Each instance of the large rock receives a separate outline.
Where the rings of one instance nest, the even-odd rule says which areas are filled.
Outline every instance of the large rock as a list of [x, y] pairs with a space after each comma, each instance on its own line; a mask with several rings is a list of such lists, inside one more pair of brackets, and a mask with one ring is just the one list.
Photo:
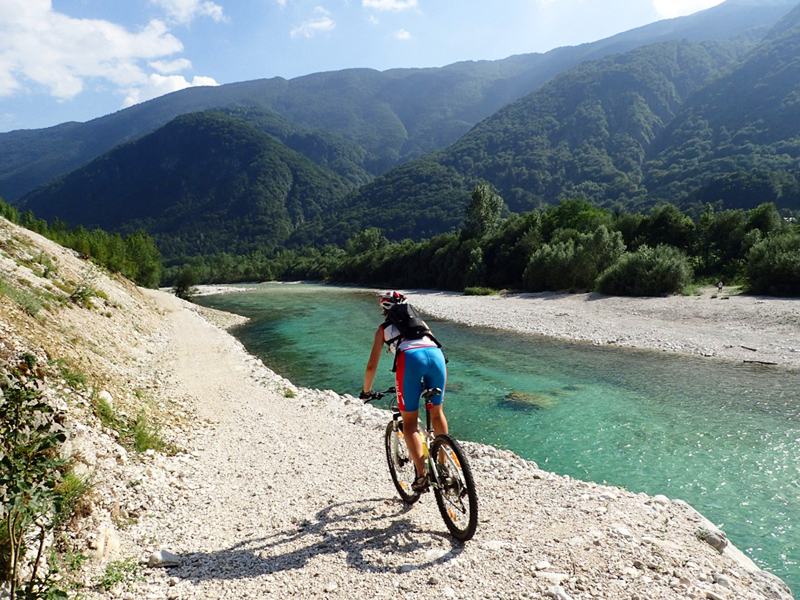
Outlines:
[[502, 399], [502, 406], [516, 410], [528, 411], [552, 408], [555, 400], [551, 397], [536, 393], [515, 391], [508, 394]]
[[119, 555], [120, 545], [120, 540], [119, 535], [113, 524], [107, 523], [100, 528], [97, 534], [95, 554], [98, 559], [103, 560], [109, 560], [115, 558]]
[[164, 549], [153, 552], [148, 561], [148, 567], [175, 567], [180, 565], [180, 557]]

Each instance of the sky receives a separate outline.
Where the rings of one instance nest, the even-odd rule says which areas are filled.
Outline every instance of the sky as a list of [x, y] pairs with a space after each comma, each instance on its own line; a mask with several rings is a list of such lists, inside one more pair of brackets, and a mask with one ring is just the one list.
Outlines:
[[686, 15], [720, 4], [723, 0], [0, 0], [0, 132], [47, 127], [70, 121], [87, 121], [179, 89], [275, 77], [292, 78], [316, 72], [354, 68], [440, 67], [463, 60], [495, 60], [522, 53], [545, 52], [556, 47], [591, 42], [659, 20]]

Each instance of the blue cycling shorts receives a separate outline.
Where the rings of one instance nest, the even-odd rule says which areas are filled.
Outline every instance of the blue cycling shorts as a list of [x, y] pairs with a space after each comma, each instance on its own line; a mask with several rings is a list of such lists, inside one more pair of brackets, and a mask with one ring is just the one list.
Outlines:
[[438, 406], [442, 404], [446, 380], [446, 369], [444, 355], [437, 346], [407, 349], [398, 354], [396, 366], [396, 386], [398, 393], [398, 401], [399, 409], [404, 412], [413, 412], [419, 410], [419, 401], [423, 389], [440, 388], [443, 392], [431, 398], [431, 404]]

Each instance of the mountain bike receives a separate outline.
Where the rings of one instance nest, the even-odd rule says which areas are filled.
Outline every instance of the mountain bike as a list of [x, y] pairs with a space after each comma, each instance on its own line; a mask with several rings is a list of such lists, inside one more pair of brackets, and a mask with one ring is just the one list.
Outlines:
[[[416, 491], [411, 488], [416, 476], [416, 471], [404, 438], [401, 412], [394, 406], [392, 419], [387, 425], [385, 433], [385, 451], [390, 473], [394, 484], [402, 500], [410, 505], [419, 500], [422, 492], [432, 489], [441, 515], [450, 533], [461, 542], [472, 538], [476, 530], [478, 517], [478, 504], [474, 481], [467, 458], [458, 442], [448, 434], [434, 435], [430, 421], [431, 398], [441, 393], [441, 389], [435, 388], [423, 391], [422, 396], [426, 404], [426, 427], [418, 427], [422, 439], [423, 457], [427, 467], [429, 483], [425, 490]], [[384, 391], [372, 393], [365, 403], [380, 399], [389, 395], [396, 396], [396, 388], [390, 388]]]

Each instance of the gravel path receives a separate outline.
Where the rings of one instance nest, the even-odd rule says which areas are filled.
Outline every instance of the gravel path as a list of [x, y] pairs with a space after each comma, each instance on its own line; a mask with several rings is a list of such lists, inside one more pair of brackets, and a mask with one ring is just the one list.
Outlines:
[[[163, 393], [191, 416], [180, 438], [185, 451], [171, 458], [154, 453], [118, 472], [106, 491], [118, 514], [137, 516], [119, 528], [120, 556], [145, 564], [155, 551], [166, 550], [177, 555], [177, 567], [142, 567], [139, 580], [118, 583], [108, 591], [85, 593], [86, 598], [165, 599], [236, 598], [535, 598], [550, 597], [562, 599], [792, 598], [787, 588], [725, 542], [724, 535], [687, 504], [556, 476], [507, 452], [466, 443], [478, 486], [481, 518], [475, 538], [462, 546], [449, 536], [430, 493], [411, 509], [400, 502], [389, 478], [382, 447], [382, 432], [389, 414], [333, 392], [299, 389], [264, 367], [232, 337], [199, 315], [197, 310], [162, 292], [147, 292], [166, 312], [159, 366], [163, 374]], [[700, 537], [716, 543], [721, 553]]]

